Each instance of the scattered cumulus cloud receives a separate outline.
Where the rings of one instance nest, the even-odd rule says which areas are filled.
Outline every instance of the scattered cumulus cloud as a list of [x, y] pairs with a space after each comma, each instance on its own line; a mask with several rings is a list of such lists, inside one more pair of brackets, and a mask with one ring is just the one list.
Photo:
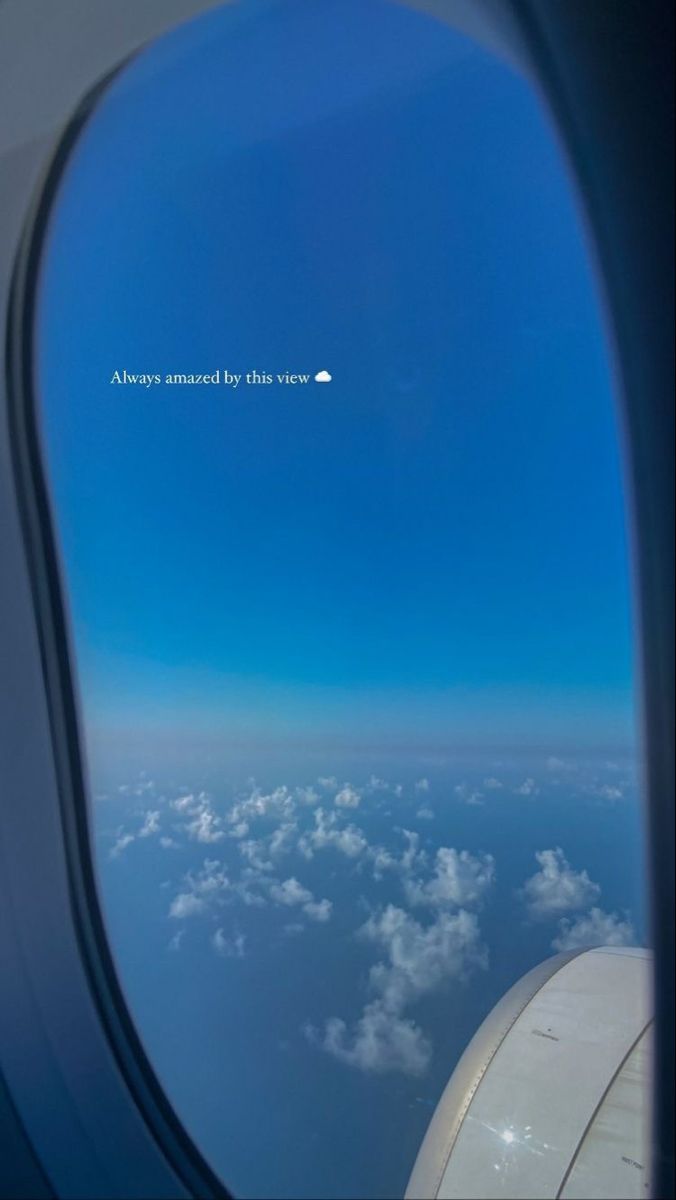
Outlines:
[[243, 958], [245, 954], [246, 936], [240, 933], [235, 934], [233, 937], [227, 938], [222, 928], [218, 928], [213, 935], [211, 939], [211, 943], [213, 948], [219, 956], [227, 958]]
[[399, 870], [400, 859], [384, 846], [369, 846], [369, 854], [373, 867], [373, 876], [376, 881], [382, 880], [386, 872]]
[[248, 907], [265, 907], [268, 901], [262, 890], [269, 884], [269, 879], [254, 868], [248, 867], [242, 871], [238, 880], [234, 883], [232, 888], [234, 895]]
[[116, 835], [115, 841], [110, 851], [110, 858], [117, 858], [135, 839], [134, 835], [125, 831], [121, 828]]
[[[228, 868], [218, 858], [204, 859], [203, 865], [170, 885], [168, 916], [174, 930], [167, 949], [178, 952], [191, 917], [203, 919], [202, 934], [221, 958], [240, 959], [246, 955], [246, 935], [228, 928], [226, 905], [275, 906], [282, 936], [292, 937], [333, 918], [333, 902], [319, 897], [302, 882], [304, 862], [329, 849], [348, 861], [342, 867], [357, 875], [372, 871], [375, 881], [389, 880], [378, 893], [390, 901], [392, 889], [402, 898], [371, 911], [354, 936], [373, 953], [360, 1014], [349, 1022], [336, 1015], [304, 1028], [308, 1041], [347, 1066], [373, 1073], [398, 1072], [413, 1076], [424, 1074], [431, 1060], [432, 1042], [409, 1010], [424, 996], [442, 987], [458, 986], [487, 965], [487, 951], [481, 936], [479, 914], [495, 882], [494, 856], [443, 846], [432, 852], [418, 833], [395, 825], [386, 846], [374, 841], [354, 821], [354, 809], [371, 807], [382, 821], [384, 801], [379, 794], [402, 795], [402, 787], [372, 774], [366, 783], [339, 782], [335, 776], [321, 776], [310, 786], [264, 790], [251, 779], [231, 804], [217, 807], [208, 793], [183, 790], [171, 800], [159, 794], [148, 778], [122, 792], [133, 806], [142, 795], [141, 816], [128, 818], [132, 832], [121, 825], [115, 832], [110, 857], [117, 858], [134, 840], [154, 837], [163, 849], [184, 847], [188, 843], [223, 843]], [[518, 892], [531, 917], [556, 921], [553, 949], [564, 950], [602, 944], [620, 946], [636, 942], [630, 916], [598, 908], [601, 889], [584, 870], [574, 870], [560, 847], [536, 851], [537, 870]], [[477, 786], [462, 780], [455, 787], [455, 796], [467, 805], [482, 804], [484, 795], [505, 788], [521, 796], [534, 796], [540, 790], [531, 776], [517, 786], [490, 775]], [[573, 780], [579, 790], [612, 801], [622, 798], [625, 779], [616, 777], [605, 783], [598, 766]], [[428, 805], [429, 781], [425, 776], [406, 786], [417, 821], [433, 821], [436, 812]], [[549, 772], [574, 771], [563, 760], [552, 757], [546, 763]]]
[[600, 896], [600, 886], [592, 881], [585, 870], [575, 871], [568, 862], [561, 847], [536, 852], [535, 857], [541, 869], [526, 881], [521, 890], [521, 894], [532, 917], [544, 918], [587, 907]]
[[250, 827], [247, 821], [238, 821], [229, 828], [227, 832], [230, 838], [239, 839], [246, 837], [249, 832]]
[[349, 808], [353, 809], [359, 806], [361, 799], [361, 793], [349, 784], [345, 784], [338, 792], [334, 799], [334, 803], [341, 808]]
[[310, 901], [303, 905], [303, 911], [309, 918], [320, 923], [324, 923], [330, 919], [333, 907], [332, 901], [325, 898], [319, 901]]
[[231, 885], [221, 863], [217, 860], [206, 859], [198, 873], [188, 872], [184, 877], [182, 889], [172, 900], [169, 911], [169, 917], [175, 919], [183, 919], [203, 913], [207, 908], [220, 900], [224, 892], [228, 891]]
[[225, 836], [224, 832], [220, 827], [220, 819], [205, 806], [187, 826], [187, 832], [192, 839], [205, 844], [218, 842]]
[[211, 798], [206, 792], [201, 792], [196, 796], [192, 793], [182, 794], [170, 802], [170, 807], [182, 817], [189, 818], [183, 826], [190, 839], [205, 844], [215, 843], [223, 839], [225, 835], [220, 817], [215, 812]]
[[539, 794], [539, 789], [534, 779], [529, 777], [525, 779], [522, 783], [513, 789], [515, 795], [527, 797], [533, 796]]
[[301, 885], [295, 877], [291, 877], [280, 884], [273, 884], [270, 889], [271, 897], [277, 902], [286, 905], [291, 906], [308, 902], [313, 898], [312, 893], [306, 888]]
[[597, 907], [592, 907], [588, 913], [573, 920], [562, 918], [559, 923], [559, 933], [552, 943], [554, 950], [563, 951], [597, 945], [614, 946], [627, 946], [636, 944], [636, 937], [633, 925], [629, 920], [624, 920], [616, 913], [607, 913]]
[[320, 776], [317, 781], [318, 785], [325, 791], [334, 791], [338, 789], [338, 782], [336, 776]]
[[465, 979], [472, 968], [487, 965], [487, 953], [481, 942], [477, 915], [461, 908], [457, 913], [441, 912], [430, 925], [423, 925], [402, 909], [390, 904], [379, 915], [370, 917], [359, 932], [359, 937], [374, 944], [385, 953], [386, 959], [372, 966], [369, 977], [369, 984], [390, 1011], [399, 1012], [423, 994], [434, 989], [448, 978]]
[[249, 795], [236, 801], [228, 811], [227, 820], [231, 826], [235, 827], [243, 823], [250, 824], [260, 819], [269, 818], [283, 819], [288, 820], [292, 818], [295, 810], [295, 803], [289, 788], [285, 785], [281, 785], [270, 792], [266, 792], [254, 785]]
[[464, 781], [454, 787], [454, 792], [459, 799], [464, 803], [470, 806], [474, 806], [483, 804], [483, 794], [479, 789], [472, 787]]
[[405, 1015], [405, 1008], [422, 995], [450, 979], [465, 979], [472, 968], [486, 965], [486, 950], [481, 944], [476, 916], [468, 912], [441, 913], [431, 925], [425, 927], [400, 908], [389, 904], [380, 914], [371, 916], [359, 932], [359, 937], [376, 945], [385, 957], [371, 968], [368, 987], [376, 996], [365, 1005], [361, 1015], [351, 1028], [341, 1017], [333, 1016], [325, 1021], [323, 1031], [307, 1024], [304, 1031], [311, 1042], [347, 1065], [367, 1072], [380, 1073], [395, 1071], [414, 1076], [423, 1074], [429, 1065], [432, 1050], [431, 1043], [417, 1024]]
[[347, 1065], [371, 1073], [381, 1073], [396, 1071], [413, 1076], [423, 1075], [429, 1065], [432, 1048], [419, 1027], [412, 1021], [389, 1011], [378, 1000], [366, 1006], [353, 1029], [349, 1031], [345, 1021], [337, 1017], [328, 1018], [323, 1033], [310, 1024], [304, 1027], [308, 1040]]
[[546, 765], [547, 770], [553, 772], [558, 772], [570, 769], [569, 765], [565, 760], [553, 755], [547, 758]]
[[402, 834], [407, 844], [403, 852], [399, 861], [401, 869], [406, 872], [424, 864], [427, 857], [424, 851], [420, 850], [420, 837], [415, 831], [411, 831], [407, 829], [402, 829]]
[[265, 857], [266, 851], [266, 843], [262, 840], [249, 839], [238, 843], [238, 849], [243, 858], [258, 872], [264, 873], [273, 871], [273, 863]]
[[325, 922], [329, 920], [332, 912], [332, 902], [327, 899], [316, 901], [312, 892], [301, 884], [295, 877], [290, 877], [280, 884], [274, 882], [270, 887], [270, 896], [276, 903], [291, 907], [300, 906], [302, 910], [309, 918], [318, 922]]
[[195, 804], [195, 796], [191, 793], [189, 793], [178, 797], [171, 801], [171, 808], [180, 813], [187, 813], [192, 811]]
[[424, 923], [393, 903], [371, 915], [356, 934], [361, 941], [372, 944], [379, 954], [368, 975], [368, 990], [373, 994], [352, 1026], [336, 1015], [328, 1018], [321, 1029], [308, 1024], [305, 1031], [311, 1042], [347, 1065], [373, 1073], [396, 1071], [418, 1076], [426, 1070], [432, 1053], [431, 1042], [405, 1011], [422, 996], [451, 981], [464, 982], [474, 970], [487, 967], [487, 949], [482, 943], [477, 915], [465, 906], [479, 906], [494, 879], [494, 863], [491, 855], [476, 855], [446, 847], [438, 850], [428, 879], [419, 874], [427, 868], [427, 856], [420, 848], [418, 834], [406, 829], [400, 831], [405, 841], [405, 849], [398, 855], [383, 847], [368, 847], [376, 879], [386, 871], [398, 872], [408, 901], [432, 909], [433, 919]]
[[298, 842], [298, 849], [304, 857], [311, 859], [317, 851], [331, 847], [349, 858], [357, 858], [367, 849], [368, 843], [361, 829], [351, 824], [346, 826], [341, 824], [335, 812], [327, 812], [322, 808], [314, 810], [314, 828], [302, 836]]
[[146, 812], [143, 823], [138, 833], [138, 838], [145, 838], [157, 834], [160, 828], [160, 814], [159, 810], [155, 810]]
[[388, 782], [372, 774], [369, 779], [367, 786], [367, 790], [370, 792], [386, 791], [390, 790], [390, 786]]
[[296, 838], [298, 827], [295, 821], [284, 822], [275, 829], [269, 838], [268, 849], [271, 856], [275, 858], [285, 854], [295, 847]]
[[176, 919], [183, 919], [197, 914], [203, 912], [206, 906], [205, 900], [198, 895], [192, 892], [180, 893], [172, 900], [169, 911], [169, 917]]
[[623, 799], [624, 795], [623, 788], [615, 784], [610, 784], [606, 783], [591, 785], [588, 789], [590, 793], [601, 799], [612, 801], [617, 801]]
[[495, 873], [495, 863], [492, 855], [486, 854], [476, 856], [465, 850], [459, 851], [453, 848], [440, 847], [435, 855], [433, 876], [424, 882], [416, 878], [405, 880], [405, 890], [408, 901], [412, 906], [426, 905], [435, 908], [470, 906], [479, 904], [494, 881]]
[[320, 800], [320, 795], [313, 786], [296, 787], [294, 794], [298, 802], [303, 806], [312, 807], [316, 806]]

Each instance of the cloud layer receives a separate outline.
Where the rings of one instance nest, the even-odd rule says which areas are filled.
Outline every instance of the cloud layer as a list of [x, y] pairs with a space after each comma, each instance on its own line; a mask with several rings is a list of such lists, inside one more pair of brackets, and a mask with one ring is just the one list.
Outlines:
[[[167, 880], [167, 916], [172, 932], [166, 947], [174, 953], [199, 936], [234, 971], [240, 960], [258, 952], [254, 925], [241, 929], [245, 911], [266, 910], [269, 929], [287, 941], [331, 923], [338, 926], [336, 950], [349, 960], [357, 943], [371, 958], [358, 985], [359, 1008], [348, 1017], [320, 1011], [301, 1026], [308, 1043], [347, 1067], [374, 1073], [398, 1072], [415, 1077], [426, 1072], [434, 1049], [429, 1031], [422, 1027], [420, 1001], [433, 993], [464, 987], [475, 973], [487, 969], [489, 957], [482, 930], [483, 915], [494, 893], [498, 871], [493, 854], [433, 842], [438, 817], [454, 805], [503, 807], [509, 796], [539, 797], [548, 780], [578, 778], [580, 791], [607, 800], [620, 786], [576, 773], [561, 760], [550, 758], [540, 779], [484, 774], [474, 782], [462, 780], [439, 793], [426, 774], [405, 785], [372, 774], [358, 785], [326, 774], [303, 786], [262, 789], [254, 781], [226, 804], [205, 791], [182, 789], [172, 796], [160, 795], [152, 779], [120, 789], [134, 807], [132, 819], [110, 831], [109, 857], [118, 861], [136, 843], [155, 844], [168, 862], [181, 863], [187, 850], [205, 847], [207, 858]], [[626, 945], [636, 940], [630, 916], [600, 908], [601, 888], [582, 866], [572, 866], [560, 845], [535, 851], [536, 869], [515, 893], [529, 920], [552, 924], [552, 946], [556, 951], [594, 945]], [[340, 904], [346, 878], [362, 915], [347, 931]], [[405, 811], [418, 829], [396, 825], [396, 817]]]

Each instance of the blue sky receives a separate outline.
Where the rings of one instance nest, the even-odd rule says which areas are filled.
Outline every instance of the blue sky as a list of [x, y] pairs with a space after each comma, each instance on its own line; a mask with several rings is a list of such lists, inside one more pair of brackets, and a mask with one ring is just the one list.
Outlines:
[[[91, 767], [102, 892], [123, 982], [154, 1063], [200, 1144], [242, 1195], [400, 1195], [438, 1095], [475, 1026], [517, 976], [558, 947], [582, 941], [644, 939], [629, 572], [615, 404], [597, 291], [577, 206], [552, 129], [525, 81], [451, 29], [386, 0], [285, 0], [228, 6], [172, 34], [138, 56], [109, 87], [77, 142], [54, 206], [38, 289], [37, 373], [46, 456], [71, 615]], [[166, 372], [307, 372], [308, 384], [171, 385]], [[152, 386], [111, 384], [114, 371], [160, 375]], [[247, 1133], [267, 1121], [266, 1154], [256, 1154]], [[235, 1075], [240, 1089], [236, 1106], [223, 1082]], [[403, 944], [409, 973], [393, 965]]]
[[[243, 736], [309, 736], [449, 738], [622, 741], [631, 723], [631, 648], [625, 536], [613, 398], [592, 275], [570, 187], [550, 130], [525, 82], [451, 31], [389, 3], [300, 2], [248, 23], [227, 9], [145, 53], [113, 84], [79, 141], [55, 207], [41, 284], [39, 368], [46, 434], [88, 707], [105, 720], [230, 729]], [[205, 371], [332, 371], [331, 386], [211, 388], [110, 386], [113, 371]]]

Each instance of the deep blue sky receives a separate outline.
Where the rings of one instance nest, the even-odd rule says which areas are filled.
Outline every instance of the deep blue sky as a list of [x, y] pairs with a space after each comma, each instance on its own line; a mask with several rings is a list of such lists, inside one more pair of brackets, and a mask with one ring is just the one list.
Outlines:
[[[385, 0], [294, 0], [293, 4], [238, 5], [197, 22], [142, 54], [108, 90], [78, 141], [53, 211], [40, 288], [38, 366], [49, 459], [89, 722], [103, 726], [215, 731], [236, 737], [431, 742], [623, 743], [631, 733], [632, 677], [625, 535], [613, 398], [591, 268], [560, 151], [529, 87], [509, 69], [449, 29]], [[330, 386], [210, 388], [110, 386], [111, 373], [216, 370], [332, 371]]]
[[[641, 815], [637, 797], [629, 578], [614, 398], [593, 274], [565, 165], [537, 99], [522, 78], [450, 29], [386, 0], [252, 0], [207, 16], [141, 53], [107, 90], [78, 139], [54, 205], [38, 289], [37, 371], [47, 464], [72, 620], [92, 772], [93, 826], [104, 909], [121, 980], [152, 1061], [188, 1128], [223, 1178], [242, 1196], [388, 1198], [402, 1193], [437, 1099], [474, 1029], [515, 979], [560, 946], [644, 940]], [[111, 385], [112, 373], [212, 372], [332, 372], [330, 385], [201, 387]], [[442, 896], [439, 862], [455, 864], [457, 890]], [[384, 921], [403, 928], [403, 975]]]

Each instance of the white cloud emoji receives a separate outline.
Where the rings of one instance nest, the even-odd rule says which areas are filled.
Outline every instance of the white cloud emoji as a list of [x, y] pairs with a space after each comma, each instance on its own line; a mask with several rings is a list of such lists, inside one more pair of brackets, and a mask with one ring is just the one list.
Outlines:
[[327, 370], [323, 370], [315, 374], [314, 378], [315, 382], [324, 383], [331, 382], [332, 378], [331, 374]]

